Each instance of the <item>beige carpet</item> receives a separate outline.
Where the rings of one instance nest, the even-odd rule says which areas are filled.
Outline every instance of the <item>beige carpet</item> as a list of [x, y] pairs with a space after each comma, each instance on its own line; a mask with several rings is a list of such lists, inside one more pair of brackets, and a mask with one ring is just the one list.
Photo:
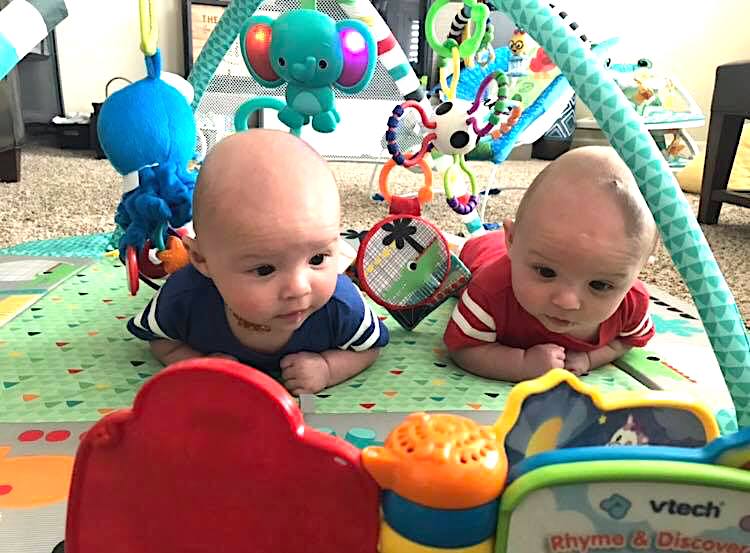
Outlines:
[[[26, 147], [23, 153], [22, 180], [18, 183], [0, 183], [0, 248], [26, 241], [109, 231], [113, 228], [112, 217], [119, 198], [120, 180], [106, 160], [93, 160], [89, 152], [73, 152], [41, 147]], [[746, 320], [750, 317], [750, 210], [730, 205], [724, 205], [718, 226], [704, 226], [704, 231]], [[368, 199], [369, 180], [373, 169], [373, 164], [334, 163], [333, 167], [339, 181], [343, 206], [343, 223], [345, 227], [361, 229], [368, 227], [386, 214], [386, 206]], [[643, 271], [642, 279], [680, 298], [689, 299], [689, 294], [664, 248], [659, 251], [655, 264]], [[507, 161], [498, 168], [495, 181], [499, 187], [527, 186], [533, 178], [546, 164], [540, 161]], [[495, 222], [513, 214], [522, 192], [507, 191], [490, 198], [485, 220]], [[447, 231], [460, 232], [462, 225], [438, 196], [424, 215]], [[418, 177], [404, 170], [392, 172], [391, 179], [400, 183], [394, 190], [414, 190], [419, 184]], [[472, 163], [472, 167], [482, 184], [486, 183], [493, 166], [488, 163]], [[697, 210], [698, 196], [689, 194], [688, 199], [693, 209]]]

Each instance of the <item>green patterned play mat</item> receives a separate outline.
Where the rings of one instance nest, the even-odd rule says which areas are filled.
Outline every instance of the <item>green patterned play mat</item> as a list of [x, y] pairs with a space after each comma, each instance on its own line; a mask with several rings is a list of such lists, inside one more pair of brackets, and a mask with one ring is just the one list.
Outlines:
[[[112, 410], [129, 406], [142, 383], [162, 367], [152, 358], [146, 344], [134, 338], [126, 331], [125, 322], [149, 300], [151, 291], [144, 286], [135, 298], [128, 294], [122, 264], [115, 257], [99, 255], [96, 259], [77, 259], [89, 264], [67, 272], [62, 282], [0, 329], [0, 422], [94, 421]], [[392, 341], [372, 368], [345, 383], [305, 399], [302, 404], [305, 411], [326, 414], [378, 412], [408, 412], [418, 410], [501, 410], [511, 385], [474, 376], [459, 369], [447, 359], [441, 340], [443, 329], [454, 303], [446, 302], [412, 332], [404, 330], [379, 306], [373, 306], [391, 330]], [[108, 240], [106, 235], [28, 244], [0, 252], [2, 256], [34, 255], [81, 256], [101, 254]], [[587, 382], [604, 390], [641, 389], [643, 385], [615, 367], [608, 367], [585, 378]], [[22, 257], [1, 257], [0, 262], [18, 259]]]
[[[144, 285], [136, 298], [127, 293], [124, 269], [117, 258], [106, 254], [112, 242], [108, 233], [27, 243], [0, 251], [0, 422], [90, 422], [115, 409], [129, 406], [138, 388], [162, 366], [151, 357], [146, 344], [130, 336], [125, 329], [126, 321], [146, 303], [152, 292]], [[459, 369], [447, 359], [441, 335], [454, 303], [452, 299], [430, 314], [413, 332], [405, 331], [380, 306], [373, 306], [391, 330], [391, 342], [373, 367], [343, 384], [300, 401], [305, 414], [358, 416], [377, 413], [405, 413], [419, 410], [477, 412], [502, 410], [511, 385], [477, 377]], [[634, 350], [613, 366], [596, 371], [583, 379], [604, 391], [655, 388], [685, 391], [708, 401], [720, 418], [731, 418], [731, 403], [699, 319], [658, 292], [652, 290], [652, 314], [658, 334], [647, 350]]]

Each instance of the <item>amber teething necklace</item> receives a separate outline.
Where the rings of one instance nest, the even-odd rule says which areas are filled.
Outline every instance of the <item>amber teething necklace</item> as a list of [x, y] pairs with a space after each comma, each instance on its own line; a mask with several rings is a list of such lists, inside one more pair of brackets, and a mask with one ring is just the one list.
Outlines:
[[227, 307], [228, 310], [232, 315], [235, 319], [238, 325], [244, 329], [256, 332], [271, 332], [271, 327], [267, 325], [264, 325], [251, 322], [243, 318], [233, 311], [231, 308]]

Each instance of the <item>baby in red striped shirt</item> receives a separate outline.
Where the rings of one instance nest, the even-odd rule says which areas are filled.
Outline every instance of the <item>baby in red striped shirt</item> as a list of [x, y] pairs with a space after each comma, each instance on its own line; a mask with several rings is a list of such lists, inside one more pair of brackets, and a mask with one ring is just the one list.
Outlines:
[[468, 240], [460, 256], [474, 276], [460, 297], [445, 331], [444, 340], [452, 359], [465, 370], [489, 378], [514, 382], [535, 378], [554, 368], [565, 368], [579, 376], [613, 361], [633, 347], [643, 347], [655, 333], [649, 313], [649, 293], [637, 277], [656, 247], [658, 236], [655, 222], [629, 168], [611, 147], [585, 147], [572, 150], [548, 165], [532, 183], [519, 204], [514, 221], [504, 220], [503, 229]]

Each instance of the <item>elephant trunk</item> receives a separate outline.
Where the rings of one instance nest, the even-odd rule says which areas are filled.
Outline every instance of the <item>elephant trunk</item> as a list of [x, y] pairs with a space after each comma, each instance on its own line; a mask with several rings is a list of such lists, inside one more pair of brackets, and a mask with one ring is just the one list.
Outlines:
[[291, 74], [294, 79], [303, 83], [306, 83], [313, 79], [316, 71], [317, 61], [314, 57], [308, 56], [303, 63], [294, 63], [291, 67]]

